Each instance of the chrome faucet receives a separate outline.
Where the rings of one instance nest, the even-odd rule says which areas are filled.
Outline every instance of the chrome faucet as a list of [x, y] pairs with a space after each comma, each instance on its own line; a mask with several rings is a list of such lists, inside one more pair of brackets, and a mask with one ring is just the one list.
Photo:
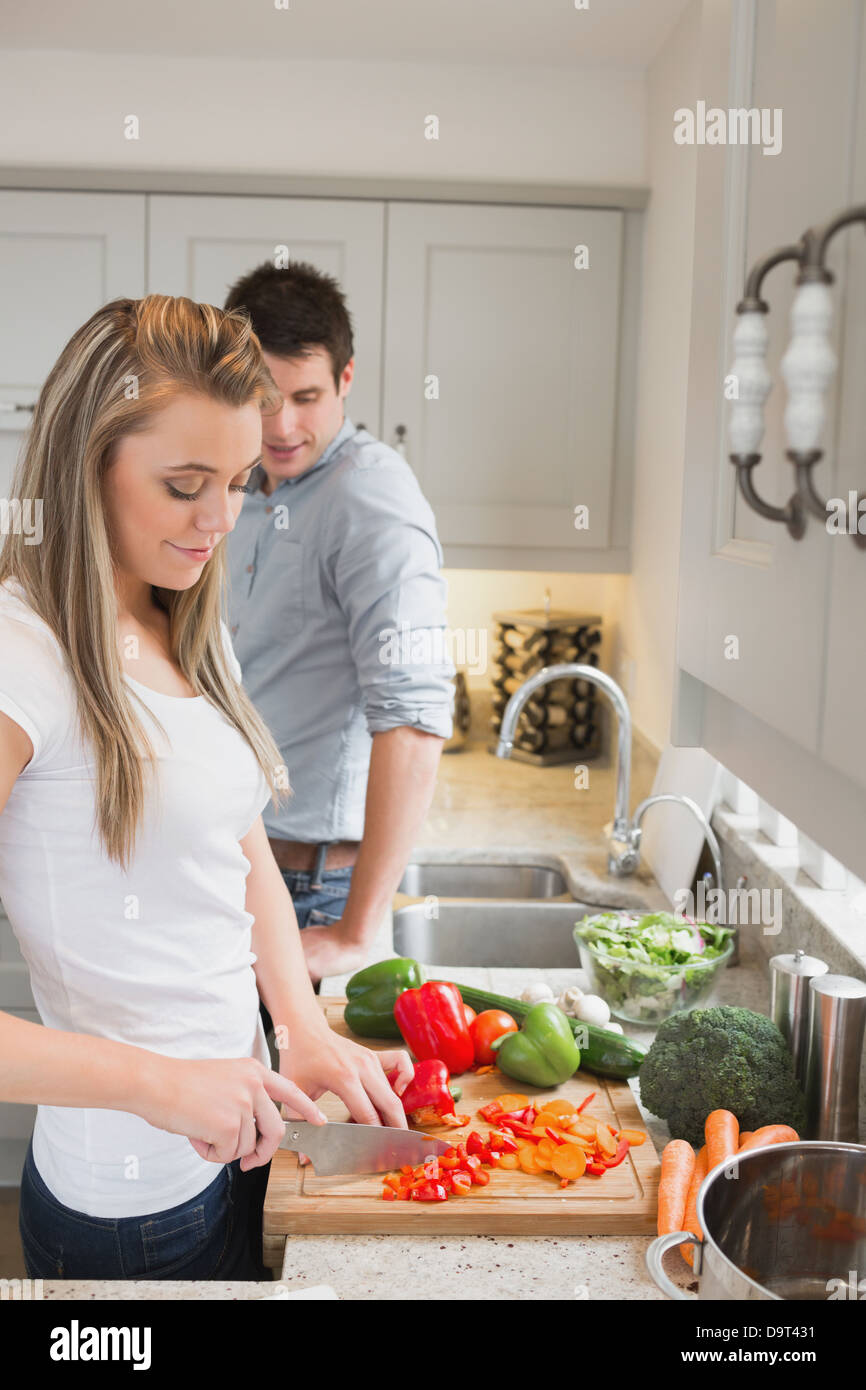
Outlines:
[[617, 715], [618, 734], [616, 798], [613, 824], [611, 829], [608, 862], [608, 872], [617, 875], [633, 874], [639, 862], [637, 848], [631, 844], [629, 814], [632, 730], [630, 711], [624, 692], [609, 676], [592, 666], [576, 663], [560, 663], [543, 668], [527, 679], [510, 698], [503, 714], [495, 756], [506, 758], [510, 756], [518, 717], [525, 703], [538, 688], [558, 679], [583, 679], [607, 693]]
[[[608, 854], [608, 873], [618, 876], [632, 875], [640, 863], [641, 821], [649, 807], [660, 802], [676, 802], [687, 807], [700, 823], [713, 859], [717, 887], [725, 898], [721, 850], [717, 839], [702, 810], [691, 798], [672, 793], [660, 793], [644, 799], [636, 808], [633, 817], [629, 817], [632, 725], [628, 702], [620, 686], [604, 673], [591, 666], [574, 663], [560, 663], [542, 669], [526, 680], [510, 698], [503, 714], [495, 756], [506, 758], [511, 754], [518, 716], [525, 703], [538, 688], [558, 679], [583, 679], [607, 693], [617, 715], [618, 733], [616, 800]], [[735, 934], [733, 962], [738, 960], [738, 938]]]

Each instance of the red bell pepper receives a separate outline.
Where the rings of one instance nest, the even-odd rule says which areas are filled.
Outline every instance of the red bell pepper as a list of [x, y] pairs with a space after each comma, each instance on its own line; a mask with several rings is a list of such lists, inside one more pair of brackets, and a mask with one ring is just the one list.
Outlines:
[[451, 1075], [461, 1074], [470, 1068], [474, 1059], [474, 1049], [463, 1011], [462, 999], [456, 985], [445, 982], [429, 982], [416, 989], [405, 990], [398, 997], [394, 1006], [394, 1016], [404, 1040], [419, 1061], [437, 1059], [443, 1062]]
[[438, 1115], [455, 1114], [455, 1104], [449, 1089], [449, 1074], [445, 1063], [437, 1058], [432, 1058], [418, 1063], [415, 1067], [413, 1079], [409, 1083], [401, 1096], [404, 1112], [408, 1115], [423, 1108], [432, 1108]]

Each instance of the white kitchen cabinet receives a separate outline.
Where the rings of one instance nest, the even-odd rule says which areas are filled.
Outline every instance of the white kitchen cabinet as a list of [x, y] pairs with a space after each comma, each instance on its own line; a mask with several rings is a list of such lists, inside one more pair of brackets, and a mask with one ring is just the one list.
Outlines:
[[[696, 222], [678, 631], [678, 689], [672, 736], [675, 743], [702, 745], [806, 833], [857, 873], [866, 871], [866, 753], [850, 749], [859, 729], [866, 661], [862, 619], [866, 558], [849, 537], [829, 535], [819, 518], [810, 517], [804, 538], [795, 540], [783, 525], [760, 518], [741, 498], [731, 463], [724, 381], [733, 361], [732, 336], [747, 269], [764, 254], [797, 241], [803, 231], [864, 196], [863, 111], [866, 107], [864, 0], [783, 0], [709, 0], [702, 12], [700, 93], [708, 106], [782, 110], [782, 152], [765, 156], [760, 146], [706, 145], [697, 150]], [[866, 362], [863, 228], [855, 228], [833, 239], [829, 261], [836, 279], [834, 345], [842, 370], [829, 396], [824, 458], [815, 470], [815, 485], [824, 496], [847, 496], [847, 486], [865, 488], [863, 380]], [[770, 504], [783, 505], [795, 488], [781, 420], [787, 394], [778, 364], [790, 338], [789, 313], [797, 267], [785, 262], [769, 272], [761, 294], [770, 306], [768, 363], [773, 379], [755, 487]]]
[[33, 405], [47, 374], [68, 339], [102, 304], [117, 297], [140, 297], [144, 290], [145, 254], [145, 197], [138, 194], [0, 190], [0, 302], [3, 306], [3, 332], [0, 336], [0, 497], [8, 496], [14, 464], [30, 421], [28, 411], [3, 411], [2, 404]]
[[355, 338], [356, 368], [347, 409], [352, 420], [379, 434], [380, 418], [384, 204], [378, 201], [301, 198], [175, 196], [149, 195], [148, 291], [183, 296], [222, 307], [231, 284], [267, 260], [272, 263], [279, 247], [287, 247], [289, 259], [305, 261], [338, 280], [347, 297]]
[[[635, 288], [634, 253], [639, 226], [615, 209], [563, 209], [394, 202], [389, 204], [383, 419], [385, 439], [393, 443], [402, 425], [407, 457], [435, 511], [447, 565], [515, 568], [627, 569], [631, 454], [631, 336], [624, 343], [620, 327], [624, 297], [630, 309]], [[626, 246], [629, 250], [627, 296], [622, 283]]]

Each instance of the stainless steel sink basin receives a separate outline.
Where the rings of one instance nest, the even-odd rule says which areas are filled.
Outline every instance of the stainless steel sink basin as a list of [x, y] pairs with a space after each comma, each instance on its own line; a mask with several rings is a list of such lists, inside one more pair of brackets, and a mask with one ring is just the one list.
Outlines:
[[557, 869], [537, 864], [455, 863], [409, 863], [398, 887], [398, 893], [420, 897], [431, 895], [451, 898], [542, 899], [555, 897], [569, 891], [563, 875]]
[[424, 903], [410, 904], [396, 910], [393, 919], [394, 950], [397, 955], [412, 957], [428, 965], [449, 966], [556, 968], [580, 968], [579, 955], [572, 935], [574, 924], [586, 914], [605, 909], [579, 902], [473, 901], [443, 901], [436, 904], [437, 916], [430, 917]]

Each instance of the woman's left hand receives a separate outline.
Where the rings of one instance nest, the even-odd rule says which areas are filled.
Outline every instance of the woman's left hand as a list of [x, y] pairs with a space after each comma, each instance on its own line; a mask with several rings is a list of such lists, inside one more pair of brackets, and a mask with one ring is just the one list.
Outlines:
[[[322, 1019], [322, 1023], [306, 1028], [301, 1041], [294, 1029], [288, 1047], [280, 1049], [279, 1072], [299, 1086], [314, 1101], [327, 1091], [333, 1092], [344, 1102], [352, 1119], [360, 1123], [407, 1128], [406, 1116], [399, 1098], [414, 1074], [414, 1066], [407, 1051], [398, 1049], [377, 1052], [334, 1033]], [[393, 1089], [385, 1073], [395, 1068], [398, 1072]]]

